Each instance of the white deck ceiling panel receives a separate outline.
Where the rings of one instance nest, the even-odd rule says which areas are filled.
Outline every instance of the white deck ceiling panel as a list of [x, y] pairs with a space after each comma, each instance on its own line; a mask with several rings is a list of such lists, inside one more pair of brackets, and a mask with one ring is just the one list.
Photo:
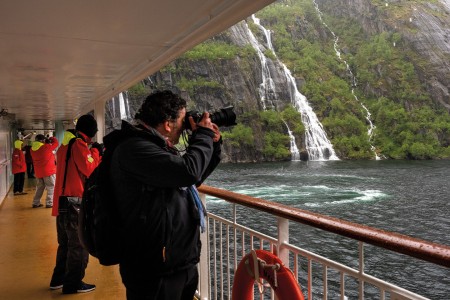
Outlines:
[[9, 114], [13, 114], [21, 126], [28, 127], [50, 122], [44, 120], [66, 120], [74, 118], [94, 107], [95, 102], [105, 101], [156, 71], [195, 45], [235, 24], [274, 0], [138, 0], [120, 1], [116, 0], [78, 1], [44, 0], [15, 1], [7, 0], [0, 2], [0, 109], [7, 109]]

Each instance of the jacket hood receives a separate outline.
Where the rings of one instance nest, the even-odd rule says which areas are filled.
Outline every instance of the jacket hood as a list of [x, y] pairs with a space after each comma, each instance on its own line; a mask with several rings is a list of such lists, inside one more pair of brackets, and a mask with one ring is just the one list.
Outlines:
[[45, 144], [43, 143], [38, 141], [34, 141], [32, 144], [32, 148], [30, 148], [34, 151], [36, 151], [40, 149], [40, 147], [41, 147]]
[[70, 140], [76, 137], [75, 134], [70, 131], [65, 131], [64, 134], [63, 138], [62, 145], [68, 145]]
[[19, 140], [16, 140], [14, 143], [15, 148], [20, 150], [22, 149], [23, 141]]

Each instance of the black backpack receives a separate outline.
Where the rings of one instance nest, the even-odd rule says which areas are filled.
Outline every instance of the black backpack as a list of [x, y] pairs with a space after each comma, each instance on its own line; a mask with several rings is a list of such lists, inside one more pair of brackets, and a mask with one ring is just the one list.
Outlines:
[[[99, 259], [100, 264], [107, 266], [118, 264], [120, 263], [123, 247], [129, 242], [131, 238], [140, 239], [140, 236], [136, 237], [141, 231], [126, 231], [120, 223], [119, 213], [109, 174], [113, 153], [117, 146], [129, 139], [133, 137], [141, 136], [148, 139], [148, 135], [140, 130], [132, 130], [134, 127], [126, 123], [121, 126], [131, 128], [131, 130], [115, 130], [104, 137], [105, 149], [101, 162], [86, 181], [84, 187], [84, 191], [79, 214], [78, 233], [80, 241], [84, 248], [93, 256]], [[141, 209], [139, 215], [132, 217], [137, 220], [146, 220], [147, 214], [148, 201], [144, 201], [142, 196], [140, 200]], [[151, 188], [142, 185], [142, 195], [146, 194]]]
[[101, 162], [86, 181], [79, 214], [78, 233], [80, 241], [84, 248], [93, 256], [99, 259], [100, 264], [107, 266], [114, 265], [120, 263], [123, 241], [123, 234], [119, 222], [117, 205], [113, 195], [109, 177], [109, 171], [114, 147], [106, 149]]

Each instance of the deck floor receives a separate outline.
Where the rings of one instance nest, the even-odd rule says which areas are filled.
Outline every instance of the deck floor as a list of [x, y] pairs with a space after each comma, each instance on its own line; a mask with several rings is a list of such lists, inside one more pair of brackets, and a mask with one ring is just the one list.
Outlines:
[[25, 189], [26, 195], [13, 195], [12, 190], [4, 200], [0, 208], [0, 300], [31, 299], [58, 299], [64, 297], [64, 299], [114, 299], [126, 299], [125, 290], [120, 277], [118, 266], [107, 267], [100, 265], [96, 258], [90, 257], [84, 282], [95, 284], [97, 287], [95, 291], [83, 294], [63, 295], [61, 290], [51, 291], [49, 285], [56, 258], [57, 243], [56, 234], [56, 218], [51, 216], [51, 209], [45, 208], [44, 194], [41, 200], [44, 206], [40, 208], [31, 208], [35, 189], [35, 179], [25, 179]]

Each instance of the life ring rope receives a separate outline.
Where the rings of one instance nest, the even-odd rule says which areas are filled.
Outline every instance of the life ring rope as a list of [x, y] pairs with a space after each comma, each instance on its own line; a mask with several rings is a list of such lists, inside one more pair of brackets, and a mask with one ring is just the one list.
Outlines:
[[[233, 285], [232, 296], [232, 300], [246, 300], [253, 299], [253, 290], [254, 284], [256, 281], [260, 293], [263, 294], [266, 286], [270, 286], [280, 300], [304, 300], [299, 284], [293, 273], [289, 268], [285, 267], [281, 260], [274, 254], [268, 251], [262, 250], [251, 250], [251, 252], [244, 256], [238, 266], [235, 273]], [[267, 284], [262, 284], [264, 279]]]
[[250, 263], [248, 259], [244, 261], [246, 269], [249, 275], [255, 280], [258, 285], [258, 289], [261, 294], [264, 293], [265, 287], [260, 277], [260, 269], [263, 269], [263, 273], [266, 270], [273, 270], [273, 283], [274, 287], [278, 287], [277, 276], [277, 271], [280, 270], [281, 266], [279, 263], [271, 264], [269, 264], [265, 261], [257, 257], [257, 254], [255, 250], [251, 250], [251, 255], [252, 257], [254, 270], [252, 271], [250, 267]]

